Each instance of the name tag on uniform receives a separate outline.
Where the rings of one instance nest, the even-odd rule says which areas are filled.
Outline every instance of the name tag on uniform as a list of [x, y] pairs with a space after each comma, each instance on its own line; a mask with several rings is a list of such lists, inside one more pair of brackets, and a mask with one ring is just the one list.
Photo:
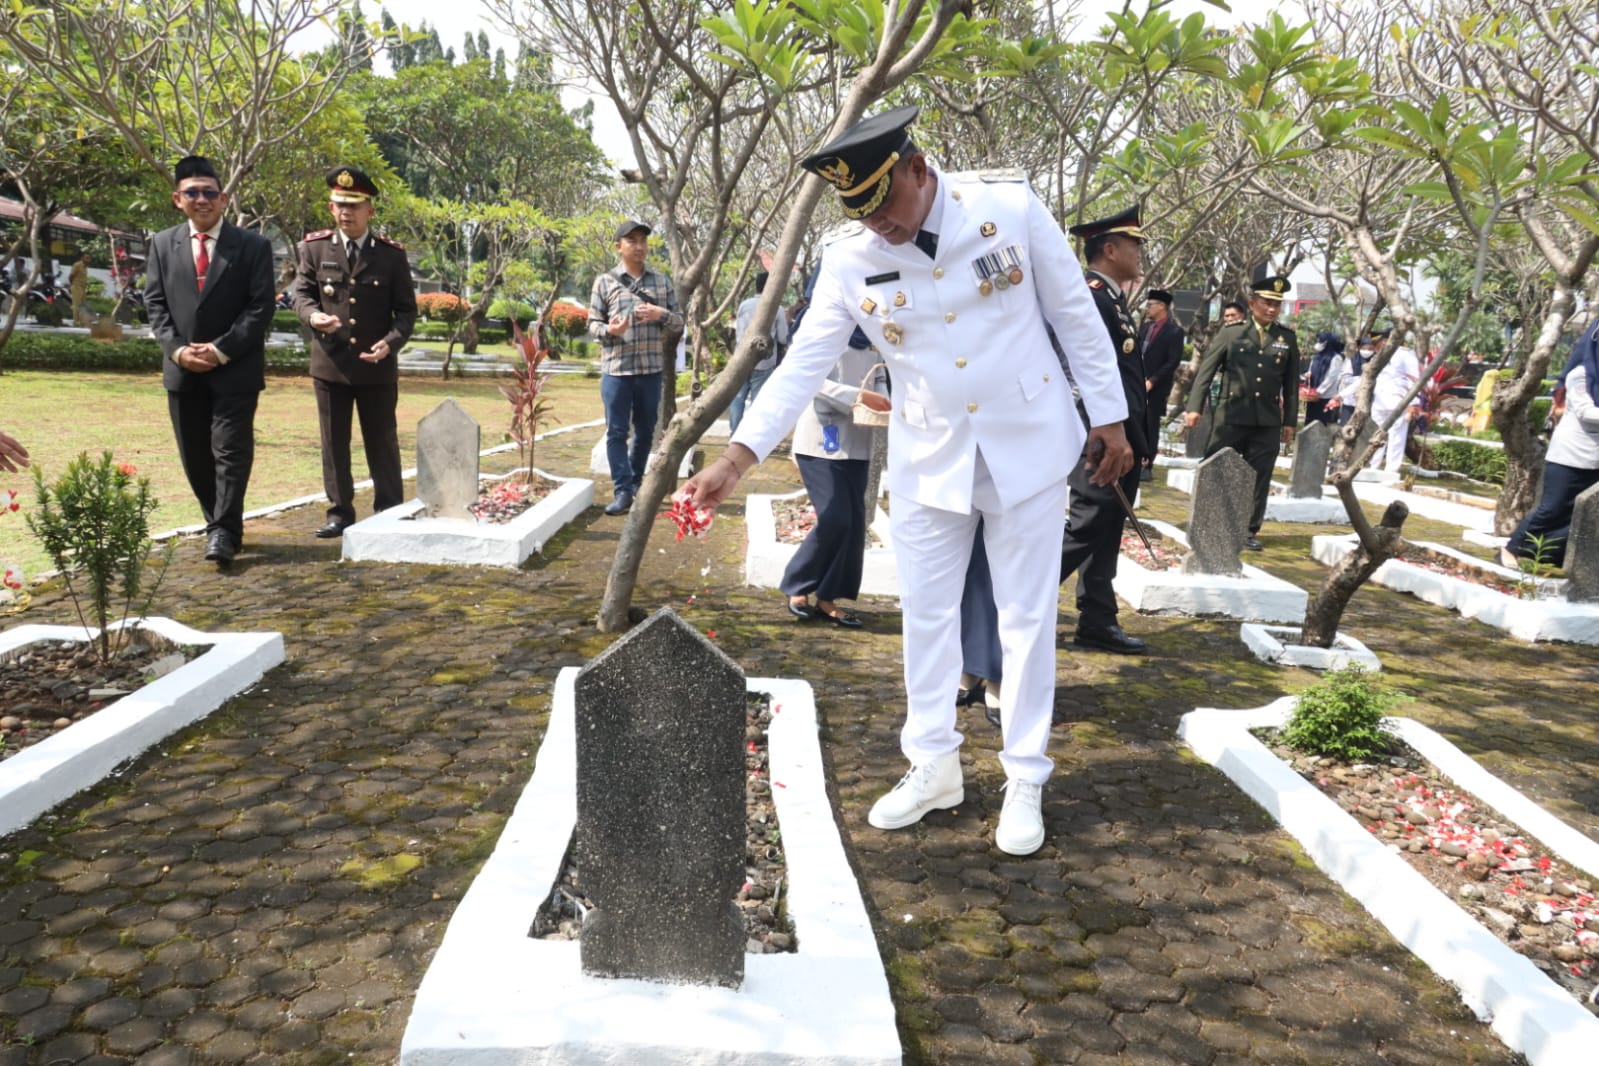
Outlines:
[[897, 271], [891, 271], [891, 272], [870, 276], [866, 278], [864, 283], [867, 285], [877, 285], [899, 280], [901, 274]]

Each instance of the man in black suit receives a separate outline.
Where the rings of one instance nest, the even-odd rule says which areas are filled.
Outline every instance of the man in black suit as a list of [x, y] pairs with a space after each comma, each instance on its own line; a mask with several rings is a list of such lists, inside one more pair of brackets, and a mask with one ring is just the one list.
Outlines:
[[350, 452], [352, 413], [359, 417], [368, 470], [374, 485], [374, 510], [381, 511], [404, 502], [396, 418], [398, 391], [397, 355], [414, 328], [417, 307], [407, 256], [401, 244], [370, 232], [378, 189], [369, 176], [355, 167], [337, 167], [328, 174], [329, 208], [337, 227], [308, 233], [297, 249], [298, 269], [291, 297], [298, 318], [314, 331], [310, 362], [322, 440], [324, 489], [329, 500], [326, 523], [314, 533], [319, 538], [336, 538], [356, 520]]
[[173, 202], [188, 221], [158, 234], [149, 242], [145, 299], [152, 331], [164, 351], [163, 378], [182, 465], [207, 521], [206, 559], [227, 566], [241, 548], [243, 504], [254, 456], [253, 418], [264, 383], [264, 347], [273, 309], [273, 259], [269, 240], [223, 220], [229, 198], [208, 159], [190, 155], [175, 165]]
[[[1147, 392], [1147, 441], [1158, 452], [1161, 425], [1165, 414], [1176, 371], [1183, 358], [1185, 334], [1171, 313], [1173, 298], [1169, 291], [1151, 288], [1146, 295], [1145, 318], [1139, 335], [1144, 360], [1145, 388]], [[1152, 480], [1152, 461], [1144, 466], [1143, 480]]]

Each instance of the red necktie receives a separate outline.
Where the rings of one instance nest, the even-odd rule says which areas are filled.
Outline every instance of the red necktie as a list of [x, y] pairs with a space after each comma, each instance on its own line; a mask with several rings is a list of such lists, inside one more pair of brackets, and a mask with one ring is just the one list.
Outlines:
[[206, 249], [207, 233], [198, 233], [199, 246], [195, 260], [197, 284], [197, 290], [203, 290], [209, 265], [209, 256]]

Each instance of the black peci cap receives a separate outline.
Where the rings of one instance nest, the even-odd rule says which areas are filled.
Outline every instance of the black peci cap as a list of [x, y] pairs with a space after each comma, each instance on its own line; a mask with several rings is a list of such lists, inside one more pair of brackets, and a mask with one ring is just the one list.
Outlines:
[[892, 169], [912, 142], [906, 129], [919, 115], [919, 107], [907, 105], [874, 115], [861, 121], [814, 154], [802, 160], [801, 166], [832, 184], [838, 193], [845, 215], [853, 219], [862, 219], [874, 213], [885, 202], [892, 185]]
[[1150, 289], [1146, 295], [1146, 300], [1152, 300], [1161, 302], [1169, 307], [1174, 303], [1172, 294], [1168, 291], [1160, 289]]

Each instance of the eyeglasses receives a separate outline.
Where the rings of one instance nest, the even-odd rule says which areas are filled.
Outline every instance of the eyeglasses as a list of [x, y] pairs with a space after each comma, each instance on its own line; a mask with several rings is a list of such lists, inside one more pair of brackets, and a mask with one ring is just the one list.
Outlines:
[[213, 188], [189, 188], [181, 190], [181, 194], [184, 198], [192, 201], [202, 199], [209, 201], [218, 200], [222, 194], [220, 189]]

